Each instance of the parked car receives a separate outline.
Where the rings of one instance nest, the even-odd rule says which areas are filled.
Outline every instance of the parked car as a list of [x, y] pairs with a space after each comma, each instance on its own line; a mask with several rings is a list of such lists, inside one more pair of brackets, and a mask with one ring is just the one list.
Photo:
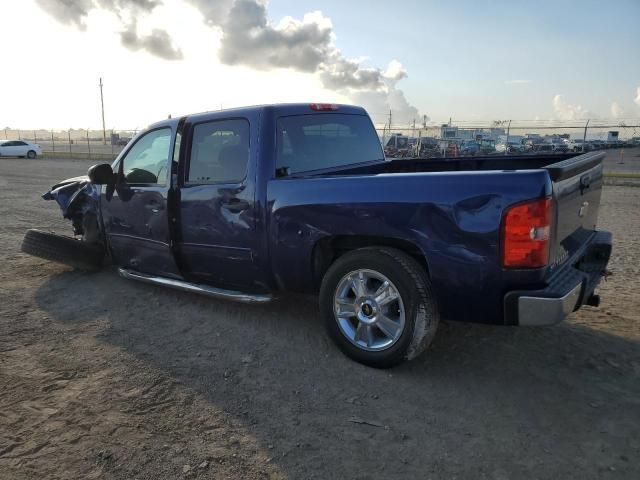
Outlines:
[[495, 140], [491, 139], [482, 139], [481, 142], [480, 146], [480, 150], [482, 154], [487, 155], [495, 152], [496, 150]]
[[571, 149], [568, 143], [564, 142], [562, 142], [552, 143], [554, 151], [560, 153], [566, 153], [570, 151], [571, 151]]
[[[387, 141], [385, 145], [384, 150], [385, 156], [390, 158], [405, 157], [409, 156], [413, 150], [411, 141], [410, 143], [411, 138], [401, 134], [393, 134]], [[415, 145], [415, 138], [413, 142]]]
[[550, 143], [539, 143], [534, 146], [534, 152], [539, 153], [554, 153], [555, 151], [554, 145]]
[[468, 141], [462, 143], [460, 147], [460, 154], [464, 156], [473, 156], [478, 154], [481, 152], [481, 148], [480, 144], [474, 141]]
[[431, 157], [442, 156], [440, 149], [438, 139], [431, 137], [420, 137], [417, 141], [413, 148], [412, 155], [418, 157]]
[[0, 156], [9, 157], [26, 157], [32, 159], [36, 158], [38, 156], [42, 155], [42, 149], [38, 144], [27, 142], [20, 140], [12, 140], [10, 141], [0, 142]]
[[596, 288], [606, 268], [612, 245], [611, 233], [596, 230], [603, 174], [602, 153], [583, 154], [560, 162], [510, 155], [479, 158], [386, 160], [372, 123], [363, 108], [341, 105], [293, 104], [242, 108], [194, 115], [157, 122], [132, 141], [112, 164], [93, 165], [85, 178], [74, 178], [55, 185], [43, 198], [56, 200], [82, 241], [36, 230], [27, 231], [22, 246], [23, 252], [86, 268], [99, 268], [106, 255], [125, 278], [242, 302], [264, 303], [291, 291], [317, 294], [328, 334], [349, 357], [373, 367], [390, 367], [420, 354], [433, 340], [440, 318], [510, 325], [548, 325], [557, 323], [582, 304], [597, 305]]
[[573, 139], [567, 144], [569, 150], [573, 152], [587, 152], [592, 150], [591, 144], [588, 142], [586, 142], [582, 139]]
[[507, 151], [509, 153], [519, 153], [524, 151], [524, 147], [522, 143], [513, 141], [509, 141], [507, 145], [505, 142], [503, 142], [496, 144], [495, 151], [498, 152], [503, 152]]

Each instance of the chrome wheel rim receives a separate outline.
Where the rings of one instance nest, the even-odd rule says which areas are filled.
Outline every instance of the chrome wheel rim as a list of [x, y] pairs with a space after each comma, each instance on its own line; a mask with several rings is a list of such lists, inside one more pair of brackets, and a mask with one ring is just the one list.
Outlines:
[[366, 268], [350, 272], [343, 277], [338, 284], [334, 294], [334, 314], [341, 332], [350, 342], [359, 348], [368, 351], [380, 351], [390, 348], [401, 337], [405, 324], [405, 311], [403, 302], [398, 289], [387, 277], [378, 272]]

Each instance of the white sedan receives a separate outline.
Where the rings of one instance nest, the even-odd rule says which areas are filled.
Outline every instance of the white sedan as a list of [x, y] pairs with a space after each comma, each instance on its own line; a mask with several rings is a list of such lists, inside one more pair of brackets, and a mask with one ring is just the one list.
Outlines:
[[21, 140], [13, 140], [11, 141], [6, 141], [0, 142], [0, 156], [26, 157], [32, 159], [42, 154], [42, 149], [38, 144], [26, 142]]

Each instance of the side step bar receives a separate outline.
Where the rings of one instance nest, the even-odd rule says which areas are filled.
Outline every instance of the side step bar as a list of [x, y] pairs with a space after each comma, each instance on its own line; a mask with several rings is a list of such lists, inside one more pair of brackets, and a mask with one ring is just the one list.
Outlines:
[[252, 294], [222, 289], [206, 285], [191, 283], [179, 280], [156, 276], [151, 275], [122, 268], [118, 268], [119, 275], [124, 278], [167, 287], [184, 291], [206, 295], [211, 297], [235, 301], [245, 303], [265, 303], [269, 302], [274, 298], [269, 294]]

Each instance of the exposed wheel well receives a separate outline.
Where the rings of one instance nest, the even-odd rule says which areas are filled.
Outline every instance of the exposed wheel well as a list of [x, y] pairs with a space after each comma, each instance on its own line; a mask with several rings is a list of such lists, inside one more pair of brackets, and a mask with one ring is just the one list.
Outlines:
[[359, 248], [377, 246], [384, 246], [396, 248], [404, 252], [414, 258], [425, 270], [429, 274], [428, 265], [424, 254], [416, 244], [405, 240], [387, 237], [355, 235], [348, 235], [344, 236], [336, 236], [326, 237], [320, 240], [315, 244], [312, 257], [312, 265], [314, 285], [316, 289], [319, 287], [326, 272], [332, 263], [338, 258], [348, 252]]

